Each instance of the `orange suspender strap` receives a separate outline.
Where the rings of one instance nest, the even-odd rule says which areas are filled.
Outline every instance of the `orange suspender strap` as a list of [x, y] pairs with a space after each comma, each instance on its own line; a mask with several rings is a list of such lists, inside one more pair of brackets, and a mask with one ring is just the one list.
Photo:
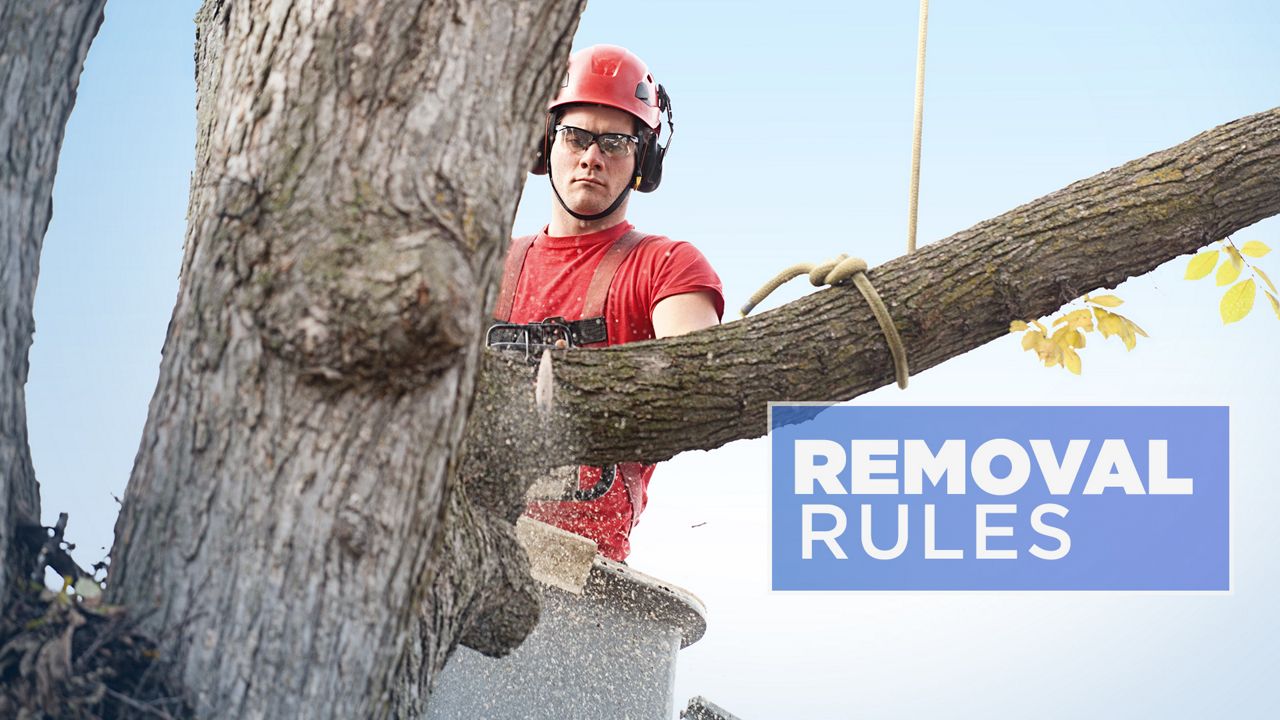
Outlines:
[[516, 290], [527, 254], [537, 235], [521, 236], [513, 240], [508, 250], [506, 257], [503, 277], [501, 282], [500, 293], [493, 317], [500, 322], [506, 322], [510, 319], [514, 303]]
[[[650, 236], [632, 230], [620, 237], [606, 252], [594, 274], [585, 297], [582, 317], [586, 319], [603, 317], [609, 289], [619, 267], [627, 257]], [[615, 465], [615, 481], [621, 479], [625, 488], [632, 511], [631, 526], [634, 527], [638, 521], [643, 490], [643, 470], [635, 477], [624, 471], [622, 465]]]
[[[616, 240], [609, 248], [594, 272], [584, 299], [582, 318], [586, 320], [597, 318], [603, 319], [605, 306], [612, 281], [623, 261], [650, 236], [631, 230]], [[500, 322], [509, 322], [514, 304], [516, 290], [527, 254], [537, 236], [531, 235], [514, 239], [507, 253], [499, 298], [493, 317]], [[640, 477], [633, 477], [623, 472], [621, 467], [615, 465], [615, 481], [621, 476], [632, 510], [631, 526], [637, 523], [643, 487], [643, 470]]]
[[618, 269], [623, 262], [648, 236], [631, 229], [620, 237], [608, 249], [594, 273], [585, 296], [581, 318], [586, 319], [603, 317], [609, 289]]

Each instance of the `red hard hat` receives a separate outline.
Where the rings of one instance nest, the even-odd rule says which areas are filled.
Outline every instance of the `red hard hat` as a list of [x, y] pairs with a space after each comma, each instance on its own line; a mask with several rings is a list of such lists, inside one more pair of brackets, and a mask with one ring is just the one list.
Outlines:
[[560, 88], [548, 107], [548, 111], [571, 104], [586, 103], [613, 107], [632, 114], [656, 133], [660, 130], [660, 115], [658, 87], [644, 63], [636, 56], [624, 48], [611, 45], [596, 45], [571, 54], [568, 70]]

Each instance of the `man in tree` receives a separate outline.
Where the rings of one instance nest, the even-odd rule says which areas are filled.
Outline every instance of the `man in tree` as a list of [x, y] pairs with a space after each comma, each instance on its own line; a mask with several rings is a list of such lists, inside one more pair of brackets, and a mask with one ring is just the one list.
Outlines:
[[[548, 107], [544, 140], [532, 172], [548, 175], [554, 196], [550, 223], [537, 235], [515, 239], [509, 251], [496, 316], [503, 324], [490, 333], [490, 340], [505, 343], [521, 338], [569, 346], [603, 346], [677, 335], [716, 325], [723, 313], [721, 282], [701, 253], [688, 243], [638, 232], [625, 219], [631, 191], [650, 192], [659, 187], [666, 148], [657, 144], [664, 110], [671, 126], [670, 100], [639, 58], [621, 47], [598, 45], [573, 54], [563, 84]], [[570, 468], [564, 496], [531, 502], [528, 515], [595, 541], [603, 555], [621, 562], [629, 552], [629, 534], [644, 507], [653, 465], [622, 463], [614, 466]]]

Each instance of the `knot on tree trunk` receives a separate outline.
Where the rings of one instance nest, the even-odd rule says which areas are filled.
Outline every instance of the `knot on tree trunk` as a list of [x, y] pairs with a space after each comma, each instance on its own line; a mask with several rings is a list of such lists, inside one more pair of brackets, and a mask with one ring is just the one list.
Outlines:
[[416, 386], [460, 360], [460, 353], [479, 333], [482, 297], [464, 250], [445, 234], [426, 230], [403, 234], [378, 231], [376, 222], [367, 227], [347, 226], [319, 238], [298, 238], [281, 253], [275, 251], [252, 272], [250, 292], [258, 295], [256, 318], [268, 348], [308, 376], [337, 382], [366, 380]]

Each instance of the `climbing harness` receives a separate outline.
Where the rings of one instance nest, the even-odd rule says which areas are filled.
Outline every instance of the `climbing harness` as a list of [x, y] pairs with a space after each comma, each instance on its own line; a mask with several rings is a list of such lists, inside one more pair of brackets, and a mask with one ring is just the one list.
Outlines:
[[[822, 264], [802, 263], [786, 268], [755, 293], [741, 309], [743, 318], [778, 287], [796, 276], [807, 273], [811, 284], [817, 287], [853, 283], [870, 306], [886, 338], [894, 364], [896, 382], [901, 389], [907, 388], [909, 375], [905, 348], [885, 304], [866, 276], [867, 265], [864, 260], [842, 254]], [[912, 160], [908, 226], [907, 255], [916, 250], [916, 237], [925, 63], [925, 51], [927, 32], [928, 0], [921, 0], [918, 37]]]

